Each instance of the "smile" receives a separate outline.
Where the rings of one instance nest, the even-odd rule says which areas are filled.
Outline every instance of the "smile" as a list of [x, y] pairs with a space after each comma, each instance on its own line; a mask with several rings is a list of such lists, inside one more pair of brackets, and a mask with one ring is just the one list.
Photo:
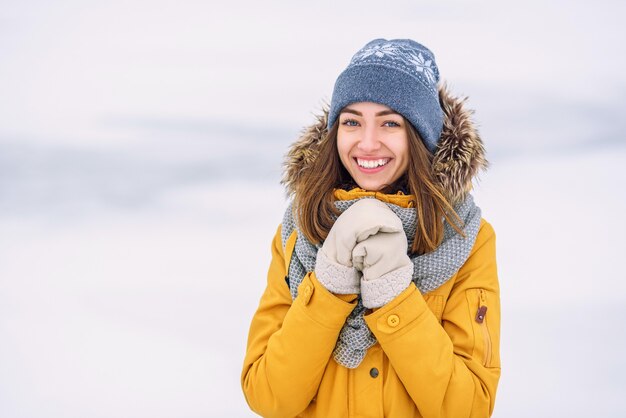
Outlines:
[[363, 168], [370, 169], [381, 167], [386, 165], [390, 160], [389, 158], [384, 158], [373, 160], [368, 160], [357, 158], [356, 157], [356, 161], [359, 166]]

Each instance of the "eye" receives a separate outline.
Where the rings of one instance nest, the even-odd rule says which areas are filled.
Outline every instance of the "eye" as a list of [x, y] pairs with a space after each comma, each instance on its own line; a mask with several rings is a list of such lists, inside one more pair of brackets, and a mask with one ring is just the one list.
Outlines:
[[383, 123], [383, 126], [392, 127], [399, 127], [401, 126], [398, 122], [392, 121], [391, 120]]
[[346, 119], [341, 122], [342, 126], [343, 125], [351, 127], [358, 126], [358, 122], [356, 120], [352, 119]]

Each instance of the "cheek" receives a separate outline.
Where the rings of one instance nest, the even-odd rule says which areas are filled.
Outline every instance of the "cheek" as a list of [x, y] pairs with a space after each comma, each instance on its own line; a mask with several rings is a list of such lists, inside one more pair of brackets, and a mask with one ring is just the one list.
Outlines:
[[408, 167], [409, 161], [409, 152], [408, 142], [406, 138], [399, 137], [395, 144], [393, 151], [399, 163], [399, 169], [403, 174]]
[[403, 160], [407, 163], [408, 163], [409, 155], [409, 151], [408, 146], [403, 146], [399, 151], [400, 155], [401, 155]]
[[408, 138], [405, 137], [407, 136], [403, 136], [399, 138], [397, 142], [396, 155], [400, 158], [405, 161], [408, 161], [409, 155]]
[[349, 153], [351, 149], [351, 145], [349, 139], [345, 136], [339, 136], [338, 134], [337, 141], [337, 148], [340, 159], [345, 166], [347, 161], [349, 160]]

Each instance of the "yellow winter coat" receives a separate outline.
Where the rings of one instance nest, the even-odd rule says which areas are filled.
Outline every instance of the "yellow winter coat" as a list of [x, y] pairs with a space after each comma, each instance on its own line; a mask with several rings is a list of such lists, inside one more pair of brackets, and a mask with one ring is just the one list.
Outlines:
[[[423, 296], [413, 284], [388, 304], [364, 316], [377, 341], [357, 368], [349, 369], [335, 362], [332, 355], [340, 330], [356, 303], [352, 295], [333, 295], [317, 281], [314, 272], [307, 274], [300, 285], [297, 298], [293, 301], [285, 278], [296, 237], [294, 230], [283, 249], [280, 226], [272, 243], [272, 258], [267, 278], [267, 286], [251, 324], [242, 375], [242, 387], [250, 409], [265, 417], [395, 417], [454, 418], [490, 416], [493, 410], [497, 385], [500, 375], [499, 339], [500, 333], [500, 308], [494, 230], [483, 218], [474, 246], [465, 264], [442, 286]], [[460, 103], [440, 91], [446, 117], [467, 116]], [[464, 195], [471, 186], [460, 184], [474, 176], [477, 166], [465, 177], [450, 180], [459, 188], [449, 190], [448, 198], [453, 202]], [[479, 154], [472, 159], [482, 158], [482, 144], [472, 127], [471, 137], [454, 137], [454, 147], [481, 144]], [[404, 206], [408, 201], [407, 196], [374, 194], [380, 199]], [[364, 192], [353, 191], [342, 195], [349, 200]]]

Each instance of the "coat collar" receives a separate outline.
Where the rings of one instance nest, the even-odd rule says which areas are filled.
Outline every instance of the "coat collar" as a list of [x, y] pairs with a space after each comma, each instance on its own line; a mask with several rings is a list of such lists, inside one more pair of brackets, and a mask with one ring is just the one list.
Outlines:
[[381, 201], [399, 206], [405, 208], [414, 207], [414, 200], [411, 195], [407, 195], [402, 192], [399, 192], [395, 194], [387, 194], [373, 191], [369, 191], [359, 188], [354, 188], [350, 190], [336, 189], [334, 191], [334, 197], [338, 200], [352, 200], [367, 197], [373, 197]]
[[[436, 149], [433, 161], [433, 171], [443, 190], [449, 202], [454, 205], [463, 201], [472, 189], [472, 179], [477, 176], [478, 172], [488, 167], [483, 144], [476, 127], [471, 118], [474, 112], [465, 107], [466, 97], [460, 98], [452, 95], [445, 84], [441, 84], [439, 88], [439, 97], [441, 106], [444, 113], [444, 124], [441, 136]], [[281, 182], [286, 188], [287, 194], [292, 195], [295, 191], [296, 187], [302, 179], [301, 171], [315, 159], [319, 152], [320, 145], [325, 138], [328, 113], [328, 109], [323, 109], [321, 114], [316, 116], [316, 122], [304, 129], [301, 135], [290, 147], [285, 159], [283, 177]]]

